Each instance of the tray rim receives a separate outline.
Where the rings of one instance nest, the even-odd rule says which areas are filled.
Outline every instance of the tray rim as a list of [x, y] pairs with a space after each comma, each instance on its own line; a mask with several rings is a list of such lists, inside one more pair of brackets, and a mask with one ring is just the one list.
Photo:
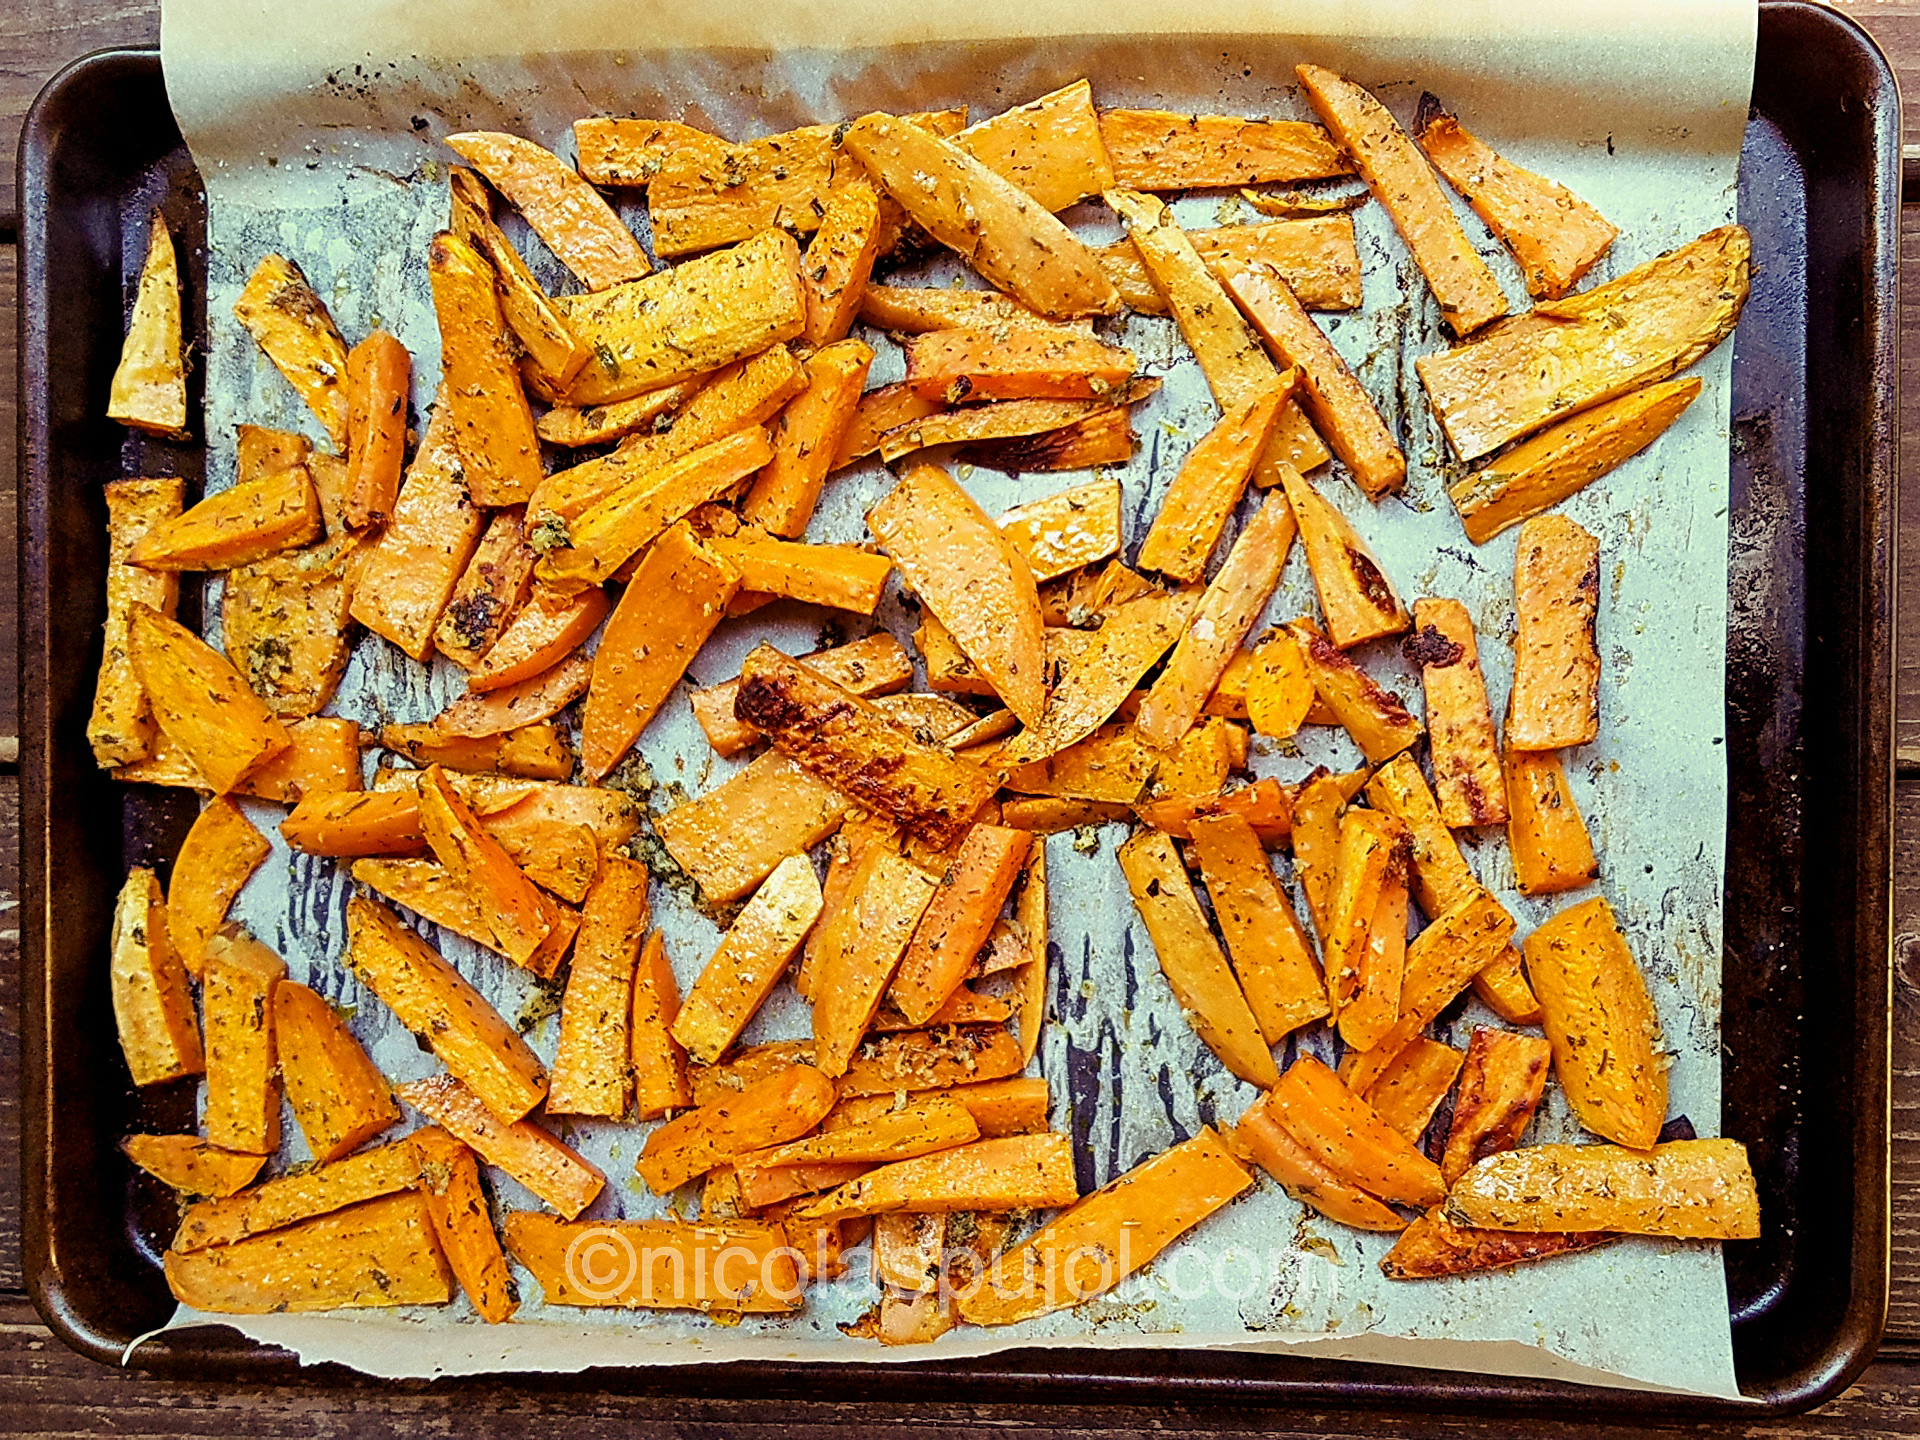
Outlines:
[[[1862, 949], [1858, 977], [1873, 1063], [1862, 1063], [1878, 1099], [1855, 1116], [1856, 1199], [1849, 1301], [1826, 1346], [1798, 1375], [1741, 1401], [1383, 1365], [1348, 1365], [1337, 1383], [1299, 1374], [1316, 1362], [1276, 1355], [1289, 1373], [1260, 1381], [1201, 1374], [1138, 1374], [1093, 1360], [1231, 1352], [1052, 1350], [1005, 1351], [995, 1360], [1037, 1358], [1037, 1368], [978, 1373], [979, 1361], [763, 1363], [589, 1369], [564, 1376], [505, 1370], [436, 1384], [559, 1383], [573, 1389], [597, 1384], [677, 1394], [725, 1394], [747, 1376], [763, 1385], [776, 1374], [798, 1388], [830, 1370], [856, 1394], [875, 1394], [908, 1377], [959, 1398], [968, 1382], [992, 1381], [1008, 1390], [988, 1403], [1114, 1403], [1151, 1397], [1239, 1405], [1281, 1406], [1332, 1401], [1386, 1409], [1496, 1407], [1515, 1413], [1536, 1412], [1579, 1398], [1625, 1415], [1693, 1417], [1799, 1413], [1836, 1395], [1872, 1360], [1885, 1325], [1888, 1290], [1893, 771], [1891, 683], [1896, 640], [1897, 386], [1898, 242], [1900, 176], [1897, 82], [1877, 43], [1852, 17], [1808, 0], [1762, 0], [1758, 11], [1815, 17], [1869, 59], [1894, 102], [1892, 147], [1881, 145], [1870, 170], [1871, 252], [1865, 267], [1878, 278], [1885, 305], [1864, 305], [1863, 347], [1884, 398], [1868, 442], [1866, 552], [1873, 560], [1861, 578], [1871, 597], [1861, 652], [1871, 658], [1864, 710], [1884, 716], [1868, 750], [1863, 847], [1885, 863], [1865, 867], [1859, 904], [1885, 944]], [[23, 705], [22, 806], [22, 939], [23, 1255], [30, 1298], [47, 1325], [72, 1349], [104, 1364], [134, 1366], [161, 1374], [284, 1382], [293, 1376], [366, 1382], [369, 1378], [334, 1364], [303, 1368], [290, 1352], [242, 1341], [223, 1326], [196, 1327], [149, 1339], [135, 1353], [68, 1302], [51, 1249], [47, 1204], [49, 974], [36, 920], [44, 907], [45, 837], [33, 825], [46, 816], [40, 765], [52, 738], [33, 705]], [[29, 359], [45, 352], [44, 199], [38, 173], [50, 147], [41, 127], [66, 90], [99, 75], [159, 73], [158, 46], [103, 48], [68, 64], [43, 87], [24, 124], [17, 168], [21, 204], [19, 350], [22, 390], [19, 422], [20, 670], [24, 697], [34, 670], [28, 639], [46, 642], [45, 563], [29, 552], [47, 501], [44, 470], [33, 461], [48, 448], [43, 371], [31, 386]]]

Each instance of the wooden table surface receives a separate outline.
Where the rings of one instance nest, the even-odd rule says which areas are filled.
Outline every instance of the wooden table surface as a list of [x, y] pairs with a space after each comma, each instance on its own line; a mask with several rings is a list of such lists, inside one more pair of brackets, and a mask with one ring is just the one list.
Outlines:
[[[1517, 1427], [1471, 1416], [1119, 1406], [1052, 1411], [1032, 1406], [843, 1404], [831, 1396], [774, 1410], [749, 1396], [667, 1401], [641, 1394], [491, 1383], [399, 1384], [344, 1380], [272, 1388], [173, 1381], [100, 1367], [72, 1353], [46, 1330], [24, 1293], [19, 1250], [19, 1088], [17, 682], [14, 668], [16, 455], [12, 443], [0, 443], [0, 1431], [49, 1435], [358, 1435], [401, 1429], [434, 1434], [518, 1435], [530, 1424], [562, 1425], [572, 1440], [587, 1440], [654, 1427], [689, 1435], [806, 1436], [855, 1424], [873, 1431], [936, 1427], [952, 1437], [1072, 1429], [1090, 1434], [1259, 1429], [1274, 1437], [1504, 1435]], [[1876, 1361], [1847, 1393], [1808, 1417], [1733, 1427], [1686, 1427], [1694, 1433], [1801, 1435], [1920, 1434], [1920, 398], [1914, 398], [1903, 421], [1900, 648], [1898, 685], [1899, 841], [1896, 848], [1891, 1301], [1885, 1342]], [[68, 61], [100, 47], [157, 43], [158, 0], [0, 0], [0, 347], [0, 435], [12, 435], [16, 408], [16, 202], [14, 156], [21, 119], [43, 83]], [[1834, 0], [1869, 29], [1890, 57], [1908, 94], [1920, 96], [1920, 0]], [[1920, 202], [1903, 207], [1901, 373], [1920, 376]], [[1607, 1428], [1572, 1416], [1525, 1425], [1529, 1434], [1588, 1436]], [[1920, 174], [1920, 100], [1905, 119], [1909, 172]]]

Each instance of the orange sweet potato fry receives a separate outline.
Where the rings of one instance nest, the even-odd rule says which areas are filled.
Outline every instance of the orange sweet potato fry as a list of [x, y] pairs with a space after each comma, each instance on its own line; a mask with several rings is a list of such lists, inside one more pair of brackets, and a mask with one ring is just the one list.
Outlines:
[[523, 1119], [505, 1123], [492, 1113], [477, 1094], [452, 1075], [444, 1074], [398, 1086], [398, 1097], [513, 1178], [568, 1219], [574, 1219], [604, 1188], [605, 1178], [596, 1168], [543, 1128]]
[[1552, 894], [1584, 886], [1599, 876], [1599, 865], [1582, 818], [1570, 790], [1558, 751], [1527, 751], [1508, 746], [1504, 755], [1508, 840], [1517, 888], [1529, 895]]
[[1500, 824], [1507, 818], [1505, 788], [1471, 617], [1459, 600], [1422, 598], [1413, 604], [1415, 631], [1404, 643], [1409, 658], [1421, 666], [1436, 797], [1444, 823], [1455, 828]]
[[1595, 632], [1599, 593], [1598, 541], [1588, 530], [1562, 515], [1537, 516], [1521, 525], [1516, 548], [1514, 589], [1518, 630], [1504, 741], [1508, 748], [1528, 751], [1557, 750], [1588, 743], [1598, 735], [1598, 688], [1600, 664]]
[[1397, 1018], [1405, 958], [1407, 836], [1405, 826], [1388, 814], [1350, 807], [1342, 816], [1332, 898], [1327, 914], [1325, 966], [1329, 998], [1347, 1044], [1361, 1051], [1370, 1048], [1392, 1029]]
[[906, 1210], [930, 1213], [982, 1209], [1050, 1208], [1070, 1204], [1079, 1197], [1068, 1136], [1044, 1133], [986, 1140], [884, 1165], [799, 1208], [797, 1215], [809, 1219], [846, 1219]]
[[330, 1006], [308, 987], [286, 980], [274, 988], [273, 1021], [282, 1079], [293, 1114], [314, 1160], [324, 1165], [341, 1158], [401, 1119], [384, 1078]]
[[406, 435], [412, 361], [404, 346], [387, 331], [376, 329], [348, 353], [346, 380], [349, 405], [348, 492], [344, 517], [352, 530], [385, 524], [397, 501]]
[[819, 350], [844, 339], [861, 305], [862, 296], [884, 238], [881, 197], [869, 186], [849, 186], [837, 189], [827, 198], [820, 223], [803, 257], [802, 281], [806, 296], [807, 321], [803, 335], [807, 344]]
[[539, 722], [499, 735], [475, 739], [442, 736], [429, 725], [384, 725], [380, 731], [380, 744], [422, 767], [437, 763], [451, 772], [497, 772], [503, 775], [553, 781], [566, 780], [573, 772], [574, 757], [558, 729], [549, 722]]
[[280, 1087], [273, 1020], [275, 988], [286, 978], [286, 966], [276, 954], [244, 934], [219, 935], [208, 941], [202, 987], [207, 1068], [203, 1128], [209, 1142], [231, 1151], [271, 1155], [278, 1147], [280, 1135]]
[[1285, 1072], [1267, 1100], [1275, 1119], [1293, 1139], [1341, 1177], [1386, 1201], [1425, 1207], [1439, 1203], [1447, 1191], [1439, 1169], [1318, 1060], [1302, 1054]]
[[231, 1197], [203, 1201], [186, 1209], [170, 1247], [178, 1255], [231, 1243], [415, 1186], [419, 1179], [419, 1160], [414, 1148], [404, 1140], [338, 1161], [272, 1179]]
[[322, 424], [336, 450], [345, 451], [348, 444], [348, 406], [344, 383], [348, 351], [327, 309], [296, 264], [276, 253], [262, 257], [235, 303], [234, 314]]
[[649, 1134], [635, 1170], [654, 1193], [662, 1195], [740, 1155], [791, 1140], [812, 1129], [832, 1106], [835, 1094], [832, 1082], [810, 1065], [789, 1065], [736, 1093], [710, 1102], [664, 1123]]
[[994, 825], [974, 825], [957, 848], [901, 960], [888, 994], [912, 1026], [927, 1024], [962, 982], [1028, 859], [1034, 841], [1027, 832]]
[[1017, 1075], [1024, 1064], [1018, 1043], [999, 1025], [973, 1025], [868, 1037], [836, 1087], [841, 1098], [972, 1086], [977, 1083]]
[[634, 1013], [641, 1005], [635, 994], [635, 971], [650, 916], [645, 866], [611, 853], [603, 858], [600, 876], [586, 897], [561, 1007], [559, 1038], [549, 1079], [547, 1113], [591, 1115], [618, 1120], [625, 1116], [633, 1083], [633, 1055], [638, 1042], [630, 1033]]
[[1029, 959], [1016, 969], [1013, 995], [1015, 1028], [1020, 1042], [1023, 1065], [1031, 1064], [1037, 1052], [1049, 994], [1048, 893], [1045, 840], [1037, 836], [1031, 841], [1026, 871], [1014, 903], [1015, 919], [1024, 936]]
[[494, 510], [434, 629], [434, 641], [439, 652], [467, 671], [475, 670], [527, 600], [538, 554], [530, 545], [524, 507], [514, 506]]
[[501, 735], [551, 718], [588, 691], [594, 663], [576, 651], [542, 674], [495, 690], [466, 693], [453, 702], [432, 721], [435, 731], [444, 737], [477, 739]]
[[772, 454], [739, 505], [741, 518], [777, 536], [793, 539], [803, 534], [817, 504], [827, 474], [854, 416], [874, 351], [861, 340], [839, 339], [822, 347], [804, 361], [805, 388], [787, 402], [772, 430]]
[[980, 1138], [980, 1128], [967, 1108], [953, 1097], [936, 1092], [819, 1134], [742, 1156], [736, 1163], [742, 1174], [743, 1199], [750, 1189], [745, 1172], [809, 1164], [838, 1163], [889, 1163], [970, 1143]]
[[1351, 523], [1297, 471], [1283, 465], [1281, 475], [1333, 644], [1341, 649], [1408, 629], [1410, 618], [1379, 563]]
[[821, 891], [810, 859], [801, 853], [790, 857], [774, 870], [735, 919], [686, 996], [670, 1029], [674, 1039], [699, 1063], [713, 1063], [733, 1043], [769, 995], [821, 912]]
[[783, 598], [870, 616], [876, 610], [893, 566], [887, 557], [849, 546], [810, 544], [781, 540], [744, 527], [731, 536], [711, 536], [702, 543], [741, 572], [740, 596]]
[[495, 690], [540, 676], [576, 649], [598, 628], [612, 605], [604, 590], [593, 588], [570, 594], [537, 583], [469, 676], [468, 689], [474, 691]]
[[886, 435], [943, 410], [941, 401], [921, 396], [902, 381], [864, 392], [860, 397], [828, 470], [839, 469], [879, 450]]
[[1394, 1211], [1331, 1168], [1284, 1129], [1274, 1116], [1270, 1091], [1248, 1109], [1230, 1135], [1230, 1143], [1239, 1152], [1260, 1165], [1297, 1200], [1333, 1220], [1362, 1230], [1398, 1231], [1406, 1224]]
[[1475, 1027], [1466, 1054], [1441, 1164], [1443, 1176], [1449, 1187], [1482, 1158], [1516, 1147], [1543, 1095], [1551, 1059], [1550, 1042], [1537, 1037], [1486, 1027]]
[[524, 353], [529, 380], [553, 392], [564, 391], [590, 357], [511, 242], [493, 222], [490, 197], [475, 172], [456, 166], [448, 170], [451, 231], [472, 245], [492, 265], [504, 320]]
[[469, 132], [448, 137], [446, 143], [493, 184], [523, 215], [552, 252], [590, 290], [597, 291], [650, 273], [651, 267], [642, 248], [605, 201], [581, 175], [550, 152], [521, 137], [495, 132]]
[[1607, 1232], [1527, 1232], [1478, 1228], [1454, 1224], [1441, 1209], [1432, 1209], [1408, 1225], [1380, 1263], [1381, 1272], [1392, 1280], [1409, 1280], [1475, 1273], [1592, 1248], [1616, 1238]]
[[1231, 815], [1247, 820], [1263, 847], [1270, 850], [1285, 846], [1293, 833], [1293, 812], [1307, 781], [1288, 787], [1269, 777], [1210, 798], [1176, 797], [1151, 800], [1135, 808], [1140, 821], [1181, 839], [1192, 838], [1192, 824], [1204, 816]]
[[205, 1066], [202, 1042], [187, 973], [168, 937], [167, 908], [152, 870], [144, 867], [132, 868], [116, 902], [110, 938], [110, 986], [117, 1033], [134, 1085], [143, 1086], [203, 1072]]
[[[639, 1119], [654, 1119], [670, 1110], [684, 1109], [695, 1103], [688, 1077], [685, 1053], [672, 1037], [671, 1028], [678, 1011], [680, 995], [658, 931], [649, 932], [641, 950], [634, 981], [630, 1031], [634, 1094]], [[644, 890], [645, 875], [636, 875], [628, 882]]]
[[[806, 665], [855, 694], [870, 697], [901, 690], [914, 678], [911, 659], [890, 633], [882, 631], [847, 644], [798, 657]], [[739, 685], [738, 678], [692, 692], [691, 701], [694, 714], [714, 751], [724, 756], [735, 755], [759, 738], [757, 731], [734, 716], [734, 701]]]
[[1294, 635], [1306, 655], [1316, 691], [1337, 722], [1347, 730], [1370, 763], [1380, 765], [1416, 743], [1422, 728], [1393, 692], [1383, 689], [1317, 630], [1299, 621], [1285, 627]]
[[419, 789], [420, 820], [435, 857], [446, 867], [487, 921], [496, 945], [516, 963], [530, 968], [552, 928], [534, 885], [449, 785], [438, 766], [427, 769]]
[[493, 1225], [486, 1191], [482, 1188], [474, 1151], [438, 1126], [426, 1126], [408, 1136], [421, 1164], [420, 1190], [431, 1219], [434, 1234], [454, 1276], [477, 1313], [489, 1324], [503, 1323], [516, 1312], [518, 1301], [502, 1247]]
[[120, 1143], [120, 1148], [136, 1166], [186, 1196], [220, 1197], [233, 1194], [252, 1182], [268, 1158], [224, 1150], [194, 1135], [139, 1135], [126, 1136]]
[[1292, 398], [1299, 372], [1290, 369], [1242, 402], [1226, 407], [1219, 422], [1188, 454], [1165, 494], [1137, 557], [1138, 566], [1189, 583], [1200, 580], [1226, 522], [1241, 499], [1254, 468], [1266, 450], [1283, 406]]
[[1293, 121], [1256, 121], [1233, 116], [1193, 115], [1153, 110], [1113, 109], [1100, 111], [1101, 132], [1119, 185], [1138, 190], [1181, 190], [1320, 178], [1351, 173], [1352, 162], [1320, 126]]
[[1510, 946], [1504, 954], [1475, 975], [1473, 985], [1476, 994], [1485, 1005], [1508, 1024], [1529, 1026], [1541, 1024], [1543, 1012], [1526, 976], [1521, 955], [1517, 948]]
[[147, 605], [136, 603], [129, 610], [129, 653], [160, 727], [184, 752], [217, 795], [229, 793], [257, 767], [288, 749], [292, 742], [286, 730], [245, 683], [231, 663], [192, 632]]
[[503, 317], [491, 267], [470, 244], [449, 232], [440, 232], [428, 246], [428, 269], [441, 343], [442, 367], [441, 398], [447, 408], [469, 491], [475, 504], [489, 507], [523, 503], [543, 478], [538, 441]]
[[1226, 813], [1193, 818], [1189, 827], [1202, 874], [1238, 978], [1266, 1044], [1275, 1046], [1289, 1033], [1330, 1013], [1327, 991], [1291, 902], [1280, 892], [1254, 827], [1241, 815]]
[[338, 857], [415, 854], [425, 849], [427, 843], [416, 794], [394, 791], [388, 792], [322, 794], [302, 799], [281, 824], [280, 833], [291, 848], [305, 853]]
[[[999, 291], [940, 287], [914, 288], [869, 283], [861, 299], [860, 320], [888, 332], [916, 334], [953, 329], [1011, 329], [1054, 332], [1088, 338], [1093, 333], [1090, 320], [1055, 322]], [[900, 392], [900, 386], [887, 386], [884, 392]]]
[[270, 852], [271, 846], [233, 801], [221, 796], [209, 802], [196, 819], [175, 859], [165, 915], [171, 947], [188, 972], [198, 979], [203, 973], [205, 944], [222, 925], [233, 899]]
[[1418, 1146], [1437, 1108], [1461, 1069], [1465, 1053], [1427, 1037], [1414, 1037], [1368, 1090], [1367, 1101], [1383, 1121]]
[[187, 398], [179, 268], [173, 237], [159, 206], [152, 208], [146, 251], [120, 357], [109, 388], [106, 416], [130, 428], [179, 440], [187, 440]]
[[127, 563], [148, 570], [228, 570], [308, 543], [321, 536], [323, 523], [318, 496], [307, 467], [296, 466], [269, 472], [207, 496], [186, 511], [148, 528], [127, 552]]
[[678, 805], [656, 821], [657, 834], [677, 863], [695, 880], [705, 897], [722, 902], [737, 898], [753, 888], [788, 856], [810, 848], [837, 829], [853, 802], [843, 792], [810, 774], [786, 755], [770, 750], [710, 792]]
[[660, 120], [596, 117], [574, 121], [573, 132], [580, 174], [596, 186], [647, 186], [664, 161], [676, 150], [693, 149], [706, 154], [718, 164], [727, 148], [726, 142], [709, 133], [683, 123]]
[[1002, 328], [941, 330], [911, 337], [905, 341], [906, 383], [924, 397], [943, 399], [949, 406], [966, 401], [1023, 399], [1099, 400], [1119, 390], [1133, 378], [1136, 366], [1131, 353], [1095, 340], [1051, 331], [1026, 331]]
[[1083, 79], [973, 125], [954, 136], [953, 142], [1049, 210], [1057, 213], [1078, 201], [1099, 195], [1113, 184], [1113, 168], [1105, 149], [1089, 83]]
[[[710, 1313], [782, 1313], [797, 1309], [803, 1290], [796, 1254], [787, 1246], [788, 1232], [779, 1225], [742, 1221], [694, 1225], [675, 1220], [582, 1221], [570, 1225], [538, 1212], [510, 1212], [505, 1219], [506, 1245], [515, 1258], [540, 1283], [543, 1302], [548, 1305], [697, 1310]], [[617, 1268], [602, 1276], [582, 1267], [582, 1256], [591, 1262], [598, 1246], [611, 1246]], [[622, 1256], [646, 1257], [647, 1263], [626, 1267]]]
[[916, 931], [937, 891], [937, 881], [885, 845], [872, 845], [854, 864], [834, 913], [820, 931], [811, 961], [809, 993], [813, 1001], [813, 1028], [815, 1061], [828, 1076], [844, 1076]]

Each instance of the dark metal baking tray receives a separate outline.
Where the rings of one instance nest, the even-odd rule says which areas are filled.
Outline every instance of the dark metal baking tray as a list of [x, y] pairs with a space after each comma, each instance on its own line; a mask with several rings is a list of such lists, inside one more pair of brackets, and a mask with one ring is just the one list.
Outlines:
[[[1770, 1410], [1805, 1408], [1835, 1393], [1870, 1359], [1883, 1327], [1887, 1285], [1896, 276], [1899, 107], [1890, 68], [1856, 25], [1826, 9], [1790, 0], [1762, 5], [1753, 105], [1740, 172], [1739, 210], [1755, 238], [1755, 290], [1736, 332], [1726, 736], [1731, 791], [1726, 886], [1724, 1131], [1748, 1142], [1762, 1187], [1765, 1238], [1726, 1250], [1734, 1342], [1742, 1389]], [[167, 863], [193, 814], [191, 797], [118, 784], [96, 771], [84, 737], [103, 616], [105, 481], [142, 472], [200, 478], [197, 448], [129, 437], [102, 416], [150, 206], [161, 205], [181, 242], [193, 327], [203, 337], [204, 198], [167, 106], [157, 53], [118, 50], [85, 58], [55, 78], [33, 108], [21, 145], [21, 633], [26, 1271], [40, 1313], [74, 1349], [111, 1363], [172, 1310], [154, 1254], [171, 1221], [113, 1148], [128, 1130], [192, 1125], [191, 1093], [133, 1093], [114, 1040], [104, 960], [113, 897], [129, 863]], [[1227, 1353], [1055, 1350], [1006, 1353], [978, 1362], [836, 1367], [835, 1396], [1049, 1402], [1148, 1400], [1565, 1410], [1615, 1414], [1732, 1412], [1716, 1402], [1425, 1370]], [[817, 1367], [754, 1364], [606, 1372], [555, 1382], [681, 1393], [817, 1396]], [[158, 1371], [285, 1380], [293, 1357], [208, 1328], [141, 1344], [130, 1363]]]

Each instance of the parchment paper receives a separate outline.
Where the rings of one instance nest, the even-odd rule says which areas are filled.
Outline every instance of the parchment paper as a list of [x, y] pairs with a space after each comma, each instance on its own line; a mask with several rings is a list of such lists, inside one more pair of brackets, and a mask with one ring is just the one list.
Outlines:
[[[1752, 0], [1382, 4], [993, 0], [943, 7], [768, 0], [695, 6], [342, 0], [294, 8], [253, 0], [169, 0], [162, 21], [168, 91], [208, 188], [209, 484], [231, 483], [235, 422], [319, 430], [229, 314], [240, 283], [268, 249], [297, 259], [351, 339], [382, 323], [414, 352], [417, 406], [430, 402], [439, 356], [422, 255], [445, 215], [443, 135], [467, 128], [509, 128], [570, 154], [570, 121], [597, 112], [683, 119], [737, 139], [877, 109], [969, 104], [978, 119], [1085, 74], [1101, 103], [1310, 119], [1291, 81], [1296, 60], [1324, 62], [1373, 87], [1405, 123], [1428, 88], [1506, 155], [1566, 182], [1616, 222], [1622, 233], [1592, 284], [1730, 219], [1756, 23]], [[1248, 1348], [1736, 1395], [1719, 1248], [1634, 1240], [1545, 1264], [1444, 1282], [1390, 1284], [1376, 1270], [1390, 1240], [1319, 1219], [1264, 1180], [1151, 1266], [1092, 1304], [1003, 1330], [960, 1329], [930, 1347], [889, 1350], [839, 1335], [877, 1296], [864, 1267], [812, 1292], [802, 1316], [722, 1327], [688, 1314], [548, 1310], [526, 1276], [517, 1323], [486, 1328], [458, 1301], [446, 1310], [224, 1320], [251, 1337], [388, 1376], [750, 1358], [912, 1360], [1042, 1344]], [[1704, 394], [1653, 448], [1564, 505], [1603, 545], [1601, 739], [1570, 756], [1570, 779], [1604, 865], [1601, 882], [1648, 977], [1671, 1055], [1671, 1111], [1716, 1134], [1725, 776], [1722, 746], [1729, 346], [1703, 361]], [[1209, 1122], [1232, 1123], [1254, 1096], [1198, 1042], [1161, 976], [1112, 856], [1122, 829], [1051, 839], [1053, 991], [1039, 1060], [1087, 1191]], [[1452, 466], [1413, 373], [1412, 358], [1444, 347], [1436, 307], [1378, 206], [1358, 210], [1365, 308], [1321, 319], [1403, 440], [1411, 466], [1404, 495], [1371, 507], [1334, 467], [1319, 485], [1367, 536], [1403, 596], [1458, 595], [1475, 616], [1493, 706], [1503, 708], [1511, 667], [1513, 533], [1472, 548], [1443, 493]], [[274, 835], [278, 807], [248, 804], [276, 850], [237, 902], [234, 915], [287, 958], [293, 975], [354, 1012], [352, 1028], [396, 1082], [439, 1067], [339, 965], [349, 884], [332, 862], [290, 855]], [[1166, 386], [1137, 413], [1137, 458], [1122, 470], [1130, 546], [1137, 544], [1165, 483], [1217, 413], [1170, 320], [1135, 317], [1109, 327]], [[371, 638], [361, 643], [332, 710], [368, 724], [429, 719], [462, 685], [445, 661], [429, 672]], [[641, 741], [661, 809], [738, 768], [710, 755], [681, 690]], [[558, 1122], [559, 1131], [611, 1177], [589, 1218], [666, 1214], [630, 1171], [645, 1127]], [[821, 615], [781, 606], [724, 626], [692, 666], [692, 683], [720, 681], [763, 636], [795, 652], [818, 644]], [[891, 477], [871, 463], [832, 479], [808, 538], [852, 541]], [[510, 1019], [534, 998], [530, 979], [490, 952], [427, 930]], [[720, 932], [658, 885], [653, 907], [684, 991]], [[1309, 729], [1295, 747], [1256, 742], [1253, 771], [1291, 780], [1317, 761], [1348, 769], [1360, 758], [1343, 734]], [[1491, 837], [1468, 857], [1527, 931], [1558, 907], [1515, 894], [1504, 842]], [[1087, 478], [962, 471], [990, 512]], [[743, 1037], [749, 1042], [808, 1033], [806, 1007], [784, 986]], [[1304, 558], [1295, 553], [1266, 622], [1315, 609]], [[1514, 265], [1462, 205], [1460, 215], [1519, 310], [1527, 305]], [[1233, 196], [1181, 201], [1183, 224], [1256, 219]], [[1365, 662], [1418, 710], [1418, 682], [1387, 644]], [[1530, 1138], [1577, 1137], [1562, 1095], [1551, 1087]], [[1457, 1046], [1491, 1017], [1470, 1001], [1439, 1028]], [[1067, 217], [1091, 240], [1119, 234], [1105, 210], [1086, 206]], [[573, 288], [553, 260], [518, 231], [544, 282]], [[872, 384], [898, 377], [898, 353], [878, 338]], [[891, 591], [878, 620], [902, 635], [915, 623]], [[501, 1207], [537, 1204], [496, 1172]], [[549, 1017], [529, 1037], [550, 1058], [558, 1025]], [[958, 271], [936, 261], [922, 272], [943, 284]], [[637, 195], [621, 211], [646, 236]], [[1331, 1059], [1323, 1034], [1298, 1043]]]

